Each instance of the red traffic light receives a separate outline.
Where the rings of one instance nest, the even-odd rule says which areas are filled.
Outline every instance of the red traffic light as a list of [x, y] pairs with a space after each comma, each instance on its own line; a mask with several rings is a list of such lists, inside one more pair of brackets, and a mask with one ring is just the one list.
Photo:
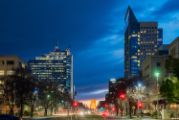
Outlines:
[[122, 100], [123, 100], [127, 97], [126, 96], [124, 93], [120, 93], [122, 94], [119, 94], [119, 98]]
[[122, 93], [120, 96], [121, 99], [124, 99], [125, 97], [124, 93], [123, 95]]
[[78, 102], [77, 101], [73, 101], [73, 107], [77, 107], [78, 106]]
[[108, 104], [106, 102], [104, 106], [106, 108], [108, 108]]
[[140, 101], [137, 102], [137, 107], [140, 108], [144, 107], [143, 106], [142, 102]]
[[115, 107], [113, 105], [112, 110], [114, 113], [115, 111]]
[[126, 98], [126, 92], [124, 90], [120, 90], [118, 94], [118, 96], [120, 100], [125, 100]]
[[104, 111], [102, 114], [103, 117], [105, 118], [109, 116], [109, 112], [108, 111]]

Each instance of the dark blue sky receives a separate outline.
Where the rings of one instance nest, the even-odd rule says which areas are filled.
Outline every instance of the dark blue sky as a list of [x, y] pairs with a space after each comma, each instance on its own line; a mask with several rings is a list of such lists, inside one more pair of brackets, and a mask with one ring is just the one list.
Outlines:
[[60, 49], [64, 49], [70, 45], [74, 56], [74, 76], [76, 88], [78, 94], [77, 99], [102, 98], [106, 92], [109, 78], [123, 77], [123, 52], [124, 36], [123, 36], [125, 27], [124, 20], [124, 16], [128, 5], [130, 5], [135, 13], [139, 21], [158, 21], [160, 27], [164, 28], [164, 43], [170, 43], [174, 38], [178, 36], [179, 30], [179, 4], [178, 0], [145, 0], [141, 2], [141, 0], [0, 0], [0, 54], [14, 54], [18, 55], [24, 59], [27, 60], [31, 59], [35, 57], [52, 51], [58, 40]]

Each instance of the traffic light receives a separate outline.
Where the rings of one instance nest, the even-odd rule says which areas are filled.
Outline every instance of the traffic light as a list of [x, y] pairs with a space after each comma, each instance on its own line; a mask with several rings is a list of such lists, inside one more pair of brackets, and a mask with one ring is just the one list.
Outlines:
[[108, 108], [108, 104], [106, 102], [104, 105], [105, 108]]
[[120, 94], [120, 98], [123, 99], [125, 99], [125, 94]]
[[78, 106], [78, 102], [77, 101], [73, 101], [73, 105], [72, 103], [73, 107], [77, 107]]
[[124, 93], [119, 93], [119, 97], [121, 100], [125, 100], [126, 96], [126, 94]]
[[140, 101], [137, 102], [137, 107], [140, 108], [144, 107], [143, 106], [142, 102]]
[[109, 116], [109, 112], [108, 111], [104, 111], [103, 113], [102, 111], [102, 116], [105, 118]]
[[112, 110], [112, 112], [115, 112], [115, 107], [113, 105]]

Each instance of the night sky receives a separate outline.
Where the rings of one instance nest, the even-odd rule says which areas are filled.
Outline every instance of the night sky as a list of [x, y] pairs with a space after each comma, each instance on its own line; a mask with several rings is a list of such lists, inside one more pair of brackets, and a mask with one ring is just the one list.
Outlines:
[[114, 78], [123, 77], [124, 71], [124, 54], [124, 33], [125, 27], [124, 16], [128, 5], [130, 5], [139, 21], [159, 21], [159, 27], [164, 28], [164, 43], [169, 43], [177, 37], [179, 32], [179, 4], [178, 0], [145, 0], [141, 2], [141, 0], [10, 0], [0, 0], [0, 54], [13, 55], [17, 55], [26, 61], [40, 55], [53, 51], [54, 47], [58, 41], [59, 46], [62, 50], [69, 46], [74, 56], [74, 77], [76, 89], [78, 94], [77, 99], [103, 98], [105, 93], [107, 92], [108, 82], [110, 78]]

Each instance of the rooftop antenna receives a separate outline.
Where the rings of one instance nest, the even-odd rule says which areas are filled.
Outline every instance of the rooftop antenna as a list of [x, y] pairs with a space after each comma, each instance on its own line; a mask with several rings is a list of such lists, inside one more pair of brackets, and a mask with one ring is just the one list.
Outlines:
[[56, 43], [55, 47], [55, 51], [58, 52], [59, 50], [59, 40], [57, 40]]

